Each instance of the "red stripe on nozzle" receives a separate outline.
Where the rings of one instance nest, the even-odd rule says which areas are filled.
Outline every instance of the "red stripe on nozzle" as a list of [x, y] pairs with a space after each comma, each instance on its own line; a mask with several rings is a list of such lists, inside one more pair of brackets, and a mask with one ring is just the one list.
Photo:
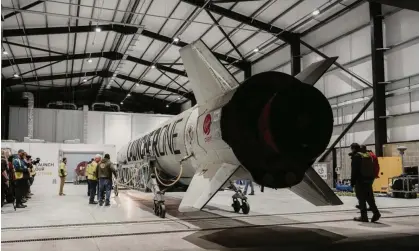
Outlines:
[[271, 105], [273, 100], [275, 96], [274, 95], [267, 103], [262, 110], [262, 112], [259, 118], [259, 122], [258, 122], [260, 134], [266, 144], [272, 148], [275, 152], [279, 153], [279, 151], [274, 141], [270, 128], [270, 123]]

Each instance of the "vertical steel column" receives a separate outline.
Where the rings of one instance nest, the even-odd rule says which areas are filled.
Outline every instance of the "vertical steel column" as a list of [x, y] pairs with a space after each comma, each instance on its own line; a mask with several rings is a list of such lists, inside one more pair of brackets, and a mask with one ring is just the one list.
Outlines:
[[337, 153], [336, 148], [333, 148], [332, 151], [332, 164], [333, 178], [333, 182], [332, 187], [334, 188], [336, 187], [337, 179]]
[[384, 60], [383, 30], [382, 22], [383, 18], [381, 7], [381, 4], [370, 2], [369, 4], [371, 24], [371, 44], [373, 89], [374, 107], [374, 122], [375, 144], [375, 152], [378, 157], [383, 157], [383, 145], [387, 143], [387, 139], [386, 110], [385, 85]]
[[291, 75], [294, 76], [301, 72], [301, 57], [300, 42], [300, 38], [299, 34], [296, 34], [294, 40], [293, 38], [290, 44], [291, 56]]

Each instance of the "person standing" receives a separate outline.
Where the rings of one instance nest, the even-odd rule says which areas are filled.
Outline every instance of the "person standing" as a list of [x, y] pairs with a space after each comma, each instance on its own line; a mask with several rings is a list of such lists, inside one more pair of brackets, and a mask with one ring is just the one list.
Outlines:
[[1, 206], [2, 208], [5, 203], [9, 185], [9, 178], [7, 172], [8, 167], [7, 162], [7, 161], [4, 155], [2, 155], [1, 158]]
[[99, 202], [94, 201], [94, 197], [95, 197], [98, 184], [97, 169], [98, 162], [102, 161], [101, 160], [101, 155], [96, 155], [94, 161], [92, 158], [92, 162], [88, 165], [87, 170], [88, 179], [89, 193], [89, 204], [96, 204]]
[[373, 212], [373, 217], [371, 218], [371, 222], [377, 222], [381, 216], [381, 215], [376, 205], [374, 197], [373, 190], [372, 186], [375, 178], [374, 173], [374, 165], [373, 161], [371, 157], [367, 152], [363, 153], [359, 144], [354, 143], [350, 145], [351, 149], [351, 186], [356, 188], [355, 189], [356, 196], [359, 202], [359, 207], [361, 215], [360, 217], [355, 217], [354, 219], [355, 221], [368, 222], [367, 207], [367, 202]]
[[67, 169], [66, 162], [67, 164], [67, 159], [64, 157], [62, 160], [62, 161], [59, 166], [59, 174], [58, 172], [60, 179], [60, 187], [59, 194], [60, 196], [64, 196], [63, 189], [65, 181], [67, 174]]
[[24, 199], [23, 198], [25, 195], [27, 181], [28, 180], [24, 179], [24, 173], [28, 174], [28, 170], [24, 161], [24, 158], [25, 154], [24, 150], [20, 149], [18, 152], [18, 156], [13, 161], [13, 165], [15, 172], [15, 192], [16, 204], [16, 208], [23, 208], [27, 207], [27, 206], [23, 204]]
[[105, 154], [103, 160], [98, 164], [97, 169], [97, 173], [99, 181], [99, 194], [100, 198], [99, 201], [99, 205], [102, 206], [103, 204], [104, 196], [103, 192], [105, 191], [106, 193], [106, 197], [105, 206], [110, 206], [110, 197], [112, 185], [112, 175], [113, 173], [116, 177], [117, 175], [116, 170], [113, 164], [110, 160], [110, 156], [109, 154]]
[[248, 179], [246, 180], [245, 181], [244, 195], [248, 194], [247, 193], [247, 192], [249, 185], [251, 189], [251, 193], [248, 195], [254, 195], [254, 189], [252, 180]]

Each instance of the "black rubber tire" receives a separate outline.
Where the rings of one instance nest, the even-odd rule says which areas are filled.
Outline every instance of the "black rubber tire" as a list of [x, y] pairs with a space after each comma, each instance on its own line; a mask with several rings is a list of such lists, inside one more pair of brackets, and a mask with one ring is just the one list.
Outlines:
[[159, 216], [159, 208], [157, 204], [158, 203], [154, 203], [154, 205], [153, 210], [155, 215], [158, 216]]
[[160, 203], [159, 206], [159, 217], [164, 218], [165, 218], [166, 211], [165, 206], [164, 204]]
[[250, 206], [248, 202], [247, 201], [243, 201], [241, 206], [242, 212], [242, 213], [247, 215], [250, 211]]
[[239, 212], [241, 208], [240, 202], [237, 200], [233, 200], [233, 202], [232, 206], [235, 213], [239, 213]]

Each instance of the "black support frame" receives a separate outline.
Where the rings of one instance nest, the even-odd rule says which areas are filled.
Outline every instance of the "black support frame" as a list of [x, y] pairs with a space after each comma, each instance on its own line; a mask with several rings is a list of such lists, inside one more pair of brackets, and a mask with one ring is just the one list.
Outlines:
[[383, 40], [383, 17], [381, 4], [370, 2], [369, 7], [371, 23], [371, 47], [372, 69], [373, 90], [374, 108], [374, 124], [375, 146], [376, 155], [379, 157], [383, 157], [383, 145], [387, 143], [387, 131], [386, 110], [386, 106], [385, 83], [385, 78]]

